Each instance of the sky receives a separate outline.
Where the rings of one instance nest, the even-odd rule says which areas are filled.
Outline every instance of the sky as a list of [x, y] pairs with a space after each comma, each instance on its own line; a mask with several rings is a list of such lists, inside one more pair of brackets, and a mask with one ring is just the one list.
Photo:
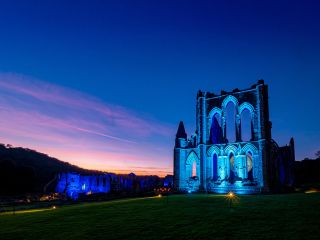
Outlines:
[[261, 78], [269, 85], [270, 119], [273, 124], [273, 138], [281, 145], [288, 144], [291, 137], [296, 138], [296, 160], [314, 157], [314, 153], [320, 149], [320, 114], [319, 110], [320, 70], [320, 4], [315, 1], [164, 1], [49, 1], [32, 0], [28, 1], [2, 0], [0, 4], [0, 142], [34, 149], [85, 168], [127, 173], [166, 175], [172, 173], [174, 138], [179, 121], [183, 120], [189, 135], [195, 131], [195, 114], [196, 94], [199, 89], [217, 93], [223, 90], [230, 91], [235, 88], [243, 89], [249, 87]]

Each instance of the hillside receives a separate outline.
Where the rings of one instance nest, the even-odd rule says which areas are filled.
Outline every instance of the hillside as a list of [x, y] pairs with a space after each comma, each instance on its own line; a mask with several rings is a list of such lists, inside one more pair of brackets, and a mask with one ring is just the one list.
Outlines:
[[295, 164], [295, 181], [296, 185], [300, 186], [303, 185], [309, 185], [315, 187], [320, 187], [320, 158], [316, 159], [307, 159], [300, 161], [296, 161]]
[[44, 187], [52, 180], [54, 179], [56, 174], [60, 172], [65, 172], [92, 173], [96, 173], [99, 171], [94, 171], [86, 170], [81, 168], [59, 160], [42, 153], [40, 153], [34, 150], [23, 148], [15, 148], [8, 145], [0, 144], [0, 195], [16, 195], [30, 193], [43, 192]]

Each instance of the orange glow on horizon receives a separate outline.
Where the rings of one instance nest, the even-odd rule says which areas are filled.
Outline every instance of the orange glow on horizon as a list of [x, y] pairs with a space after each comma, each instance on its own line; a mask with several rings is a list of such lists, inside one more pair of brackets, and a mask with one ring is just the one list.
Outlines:
[[21, 75], [0, 73], [0, 96], [0, 143], [13, 145], [13, 147], [29, 148], [85, 169], [126, 174], [133, 172], [137, 175], [157, 175], [162, 177], [168, 174], [172, 174], [172, 156], [171, 151], [172, 145], [168, 140], [174, 136], [175, 129], [170, 125], [145, 115], [115, 104], [107, 103], [85, 93]]
[[[61, 161], [67, 162], [78, 167], [89, 170], [105, 172], [119, 174], [128, 174], [133, 173], [140, 176], [151, 175], [156, 175], [160, 177], [164, 177], [167, 175], [172, 175], [173, 173], [171, 168], [167, 168], [164, 166], [163, 168], [143, 167], [148, 165], [148, 158], [140, 160], [136, 159], [136, 156], [131, 156], [132, 161], [129, 161], [139, 166], [128, 168], [128, 162], [123, 160], [131, 157], [127, 154], [117, 154], [102, 152], [94, 152], [84, 150], [76, 152], [69, 151], [64, 149], [59, 151], [55, 149], [47, 148], [41, 148], [37, 149], [33, 146], [28, 146], [22, 146], [25, 148], [29, 148], [42, 153], [46, 154], [51, 157], [59, 159]], [[13, 147], [19, 147], [19, 144], [13, 143]], [[158, 162], [162, 162], [162, 159], [159, 159]], [[108, 161], [104, 160], [108, 158]]]

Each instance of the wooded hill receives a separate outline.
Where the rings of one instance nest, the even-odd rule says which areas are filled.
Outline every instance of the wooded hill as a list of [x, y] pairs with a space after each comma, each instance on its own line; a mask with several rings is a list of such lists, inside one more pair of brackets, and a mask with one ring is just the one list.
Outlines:
[[0, 144], [0, 195], [17, 195], [29, 193], [42, 193], [46, 187], [51, 188], [46, 190], [52, 190], [53, 185], [49, 182], [54, 182], [55, 176], [61, 172], [76, 172], [86, 174], [100, 173], [97, 171], [92, 171], [81, 168], [59, 160], [42, 153], [40, 153], [34, 150], [23, 148], [15, 148], [9, 145]]

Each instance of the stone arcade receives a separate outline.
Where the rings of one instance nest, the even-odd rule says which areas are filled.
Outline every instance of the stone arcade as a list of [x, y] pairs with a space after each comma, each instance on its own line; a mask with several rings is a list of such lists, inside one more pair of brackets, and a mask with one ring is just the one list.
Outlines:
[[[249, 89], [242, 90], [236, 89], [231, 92], [221, 91], [221, 95], [216, 95], [212, 93], [199, 91], [197, 95], [196, 116], [196, 132], [188, 140], [183, 123], [181, 121], [176, 135], [174, 153], [174, 185], [176, 190], [185, 192], [204, 191], [222, 193], [233, 191], [240, 194], [249, 194], [273, 191], [280, 191], [292, 187], [293, 183], [294, 145], [293, 139], [290, 140], [289, 146], [279, 147], [276, 142], [272, 139], [271, 132], [272, 125], [269, 119], [268, 87], [263, 80], [260, 80]], [[233, 141], [227, 134], [227, 116], [227, 107], [230, 103], [234, 106], [234, 120], [235, 138]], [[245, 111], [249, 112], [250, 139], [243, 141], [242, 132], [243, 119], [242, 115]]]

